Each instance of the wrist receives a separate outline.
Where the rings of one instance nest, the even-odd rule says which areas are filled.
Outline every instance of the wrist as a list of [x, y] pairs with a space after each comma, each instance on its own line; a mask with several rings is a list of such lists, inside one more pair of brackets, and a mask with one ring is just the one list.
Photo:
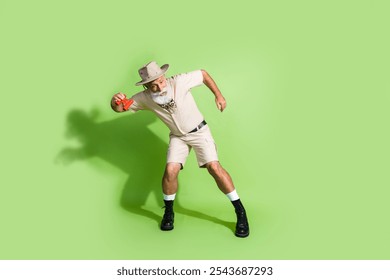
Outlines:
[[216, 92], [218, 93], [215, 93], [215, 96], [217, 99], [224, 98], [222, 94], [220, 92]]

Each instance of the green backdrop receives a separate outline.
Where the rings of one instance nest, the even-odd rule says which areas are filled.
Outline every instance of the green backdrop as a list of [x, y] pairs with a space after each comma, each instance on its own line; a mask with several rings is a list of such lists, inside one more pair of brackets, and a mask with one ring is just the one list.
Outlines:
[[[390, 68], [389, 1], [254, 1], [119, 1], [18, 1], [2, 0], [0, 6], [1, 52], [1, 120], [0, 259], [390, 259], [390, 226], [388, 220], [390, 210], [389, 143]], [[150, 112], [116, 114], [108, 107], [112, 94], [121, 91], [131, 95], [140, 89], [134, 85], [139, 79], [137, 69], [150, 60], [171, 64], [169, 75], [205, 68], [214, 78], [229, 103], [223, 114], [217, 110], [211, 93], [204, 87], [195, 88], [192, 93], [211, 128], [218, 147], [221, 163], [231, 174], [250, 218], [251, 234], [246, 240], [234, 237], [235, 215], [228, 199], [220, 193], [207, 171], [198, 168], [192, 153], [179, 179], [180, 188], [176, 205], [175, 231], [161, 233], [158, 223], [163, 212], [160, 184], [169, 132]]]

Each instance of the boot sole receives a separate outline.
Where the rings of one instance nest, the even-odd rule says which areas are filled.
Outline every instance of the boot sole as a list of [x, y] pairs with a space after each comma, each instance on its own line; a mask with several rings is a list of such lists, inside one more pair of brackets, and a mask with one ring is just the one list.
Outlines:
[[170, 231], [174, 229], [173, 225], [172, 227], [169, 227], [165, 228], [161, 227], [159, 228], [163, 231]]
[[246, 234], [239, 234], [235, 233], [236, 238], [237, 237], [244, 238], [249, 236], [249, 232]]

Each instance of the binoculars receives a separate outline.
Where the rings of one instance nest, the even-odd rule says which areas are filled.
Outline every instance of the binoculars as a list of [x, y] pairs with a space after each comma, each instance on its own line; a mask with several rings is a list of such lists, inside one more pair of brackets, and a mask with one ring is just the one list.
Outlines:
[[121, 102], [123, 105], [124, 110], [126, 110], [126, 112], [133, 103], [135, 101], [131, 99], [127, 99], [126, 98], [116, 101], [116, 103], [118, 106]]

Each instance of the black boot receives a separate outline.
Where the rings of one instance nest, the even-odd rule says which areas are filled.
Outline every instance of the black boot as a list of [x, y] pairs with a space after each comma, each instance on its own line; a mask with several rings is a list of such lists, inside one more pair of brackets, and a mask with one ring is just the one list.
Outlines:
[[165, 206], [164, 205], [165, 211], [161, 223], [161, 230], [166, 231], [172, 230], [174, 228], [173, 223], [174, 225], [174, 218], [173, 205], [174, 201], [172, 200], [164, 200]]
[[244, 207], [241, 202], [239, 198], [238, 200], [232, 201], [232, 203], [235, 208], [235, 210], [237, 218], [237, 222], [236, 226], [235, 235], [238, 237], [247, 237], [249, 234], [249, 226], [248, 221], [246, 216], [246, 212]]

